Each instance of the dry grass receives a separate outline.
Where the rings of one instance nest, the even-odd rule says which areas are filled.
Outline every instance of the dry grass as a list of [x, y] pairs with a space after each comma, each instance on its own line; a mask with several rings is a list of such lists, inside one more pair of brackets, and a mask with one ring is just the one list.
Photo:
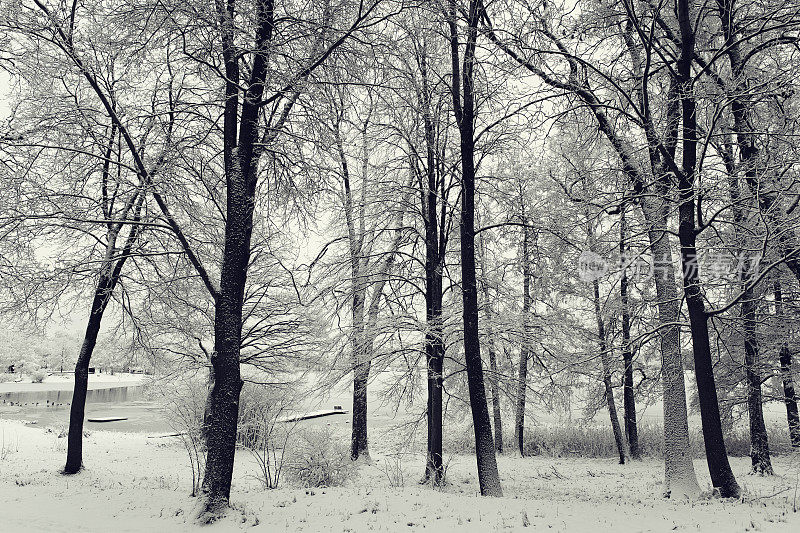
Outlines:
[[[585, 457], [590, 458], [615, 457], [617, 453], [614, 438], [610, 427], [575, 424], [576, 425], [559, 425], [535, 426], [526, 428], [525, 443], [525, 455], [532, 456], [541, 455], [555, 457]], [[659, 424], [639, 424], [639, 444], [642, 457], [662, 458], [664, 451], [663, 438], [663, 427]], [[735, 457], [749, 456], [750, 452], [749, 430], [745, 427], [736, 427], [726, 433], [725, 438], [728, 454]], [[770, 450], [773, 454], [788, 453], [792, 450], [786, 425], [775, 424], [767, 427]], [[460, 429], [446, 440], [445, 448], [454, 453], [474, 453], [474, 439], [471, 427], [464, 429]], [[700, 428], [690, 428], [690, 446], [693, 457], [700, 458], [704, 457], [704, 447]], [[512, 434], [503, 440], [507, 450], [516, 449]]]

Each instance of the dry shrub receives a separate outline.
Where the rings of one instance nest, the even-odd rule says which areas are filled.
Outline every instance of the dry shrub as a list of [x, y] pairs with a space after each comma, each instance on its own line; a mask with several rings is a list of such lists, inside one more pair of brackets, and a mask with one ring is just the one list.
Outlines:
[[295, 484], [305, 487], [324, 487], [343, 486], [355, 473], [355, 467], [350, 458], [348, 446], [341, 439], [337, 439], [328, 428], [307, 428], [296, 433], [297, 437], [292, 443], [292, 455], [286, 466], [287, 475]]

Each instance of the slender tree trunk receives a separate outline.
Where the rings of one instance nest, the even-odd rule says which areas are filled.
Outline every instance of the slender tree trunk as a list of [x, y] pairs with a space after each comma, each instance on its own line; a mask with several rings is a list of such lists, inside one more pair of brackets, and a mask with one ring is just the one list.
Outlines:
[[[423, 43], [420, 61], [420, 71], [422, 79], [422, 101], [426, 156], [426, 171], [422, 197], [423, 217], [425, 227], [426, 321], [425, 349], [427, 373], [427, 447], [425, 473], [423, 482], [431, 481], [436, 487], [444, 482], [444, 473], [442, 443], [443, 437], [443, 369], [444, 353], [442, 311], [442, 279], [443, 273], [442, 256], [444, 252], [442, 236], [437, 221], [437, 183], [435, 125], [431, 110], [427, 65], [427, 45]], [[442, 210], [447, 208], [442, 204]]]
[[[744, 257], [739, 274], [739, 280], [743, 293], [741, 301], [742, 334], [744, 349], [744, 367], [747, 386], [747, 400], [751, 447], [752, 472], [762, 474], [773, 474], [772, 469], [763, 414], [761, 382], [757, 336], [757, 304], [751, 283], [753, 274], [751, 270], [752, 266], [750, 258]], [[722, 154], [727, 169], [735, 238], [737, 248], [745, 253], [748, 249], [748, 239], [744, 228], [749, 224], [742, 207], [742, 199], [732, 155], [729, 151]]]
[[620, 221], [620, 256], [623, 263], [620, 284], [621, 306], [622, 349], [624, 370], [623, 387], [624, 424], [631, 459], [638, 460], [640, 457], [636, 416], [635, 394], [633, 382], [633, 355], [631, 350], [630, 333], [630, 314], [628, 296], [628, 282], [627, 271], [625, 267], [626, 255], [625, 245], [627, 237], [626, 233], [627, 229], [626, 225], [625, 206], [623, 205], [621, 210]]
[[500, 396], [499, 375], [497, 367], [497, 356], [492, 325], [494, 318], [489, 289], [485, 259], [485, 249], [483, 239], [479, 237], [480, 249], [479, 248], [480, 267], [483, 278], [481, 285], [483, 294], [486, 318], [488, 323], [486, 327], [486, 337], [489, 359], [489, 373], [488, 380], [491, 396], [493, 415], [493, 423], [495, 450], [499, 453], [503, 453], [503, 440], [502, 417], [500, 402]]
[[601, 312], [599, 288], [599, 282], [596, 278], [593, 282], [593, 294], [594, 306], [598, 330], [598, 337], [603, 374], [604, 394], [607, 404], [613, 433], [619, 457], [619, 464], [625, 464], [625, 450], [622, 433], [619, 423], [614, 397], [613, 390], [611, 364], [611, 360], [606, 341], [604, 321]]
[[125, 220], [133, 208], [132, 224], [122, 250], [116, 250], [117, 239], [123, 222], [114, 223], [108, 233], [108, 239], [103, 266], [93, 298], [89, 317], [80, 353], [76, 363], [73, 395], [71, 404], [66, 463], [63, 470], [63, 474], [75, 474], [83, 468], [82, 445], [84, 416], [88, 384], [88, 372], [90, 362], [96, 343], [104, 313], [120, 278], [124, 265], [134, 249], [140, 233], [139, 220], [144, 199], [144, 195], [140, 193], [130, 199], [120, 219]]
[[452, 69], [452, 90], [456, 119], [459, 126], [462, 179], [462, 198], [460, 228], [460, 235], [464, 339], [464, 346], [469, 394], [475, 436], [477, 469], [481, 494], [488, 496], [503, 496], [496, 460], [484, 385], [484, 380], [479, 341], [477, 291], [475, 260], [475, 163], [474, 159], [475, 145], [474, 127], [475, 109], [473, 89], [476, 37], [480, 1], [470, 0], [466, 44], [463, 56], [463, 77], [460, 73], [460, 57], [459, 34], [454, 0], [449, 0], [447, 17], [450, 34]]
[[695, 498], [700, 492], [690, 450], [684, 370], [680, 344], [680, 331], [677, 323], [680, 317], [680, 311], [672, 252], [669, 242], [666, 203], [667, 194], [666, 187], [660, 183], [655, 185], [652, 197], [642, 197], [641, 206], [645, 218], [649, 223], [648, 234], [653, 263], [653, 274], [656, 291], [662, 362], [663, 406], [665, 452], [665, 469], [664, 496], [676, 498], [685, 497]]
[[757, 320], [757, 306], [752, 290], [747, 290], [743, 296], [741, 313], [744, 324], [744, 337], [745, 367], [747, 383], [747, 400], [750, 432], [752, 469], [753, 473], [772, 475], [773, 469], [771, 464], [762, 404], [761, 378], [758, 366], [758, 347], [756, 334]]
[[70, 419], [67, 443], [67, 458], [63, 473], [68, 474], [75, 474], [83, 468], [82, 456], [82, 443], [85, 406], [88, 384], [88, 370], [92, 353], [95, 347], [104, 311], [113, 290], [113, 285], [107, 275], [103, 275], [100, 279], [93, 300], [89, 319], [86, 329], [83, 342], [75, 368], [73, 393], [70, 410]]
[[530, 257], [530, 251], [531, 229], [528, 225], [527, 216], [523, 214], [522, 220], [523, 226], [522, 259], [523, 289], [522, 315], [523, 337], [520, 349], [520, 357], [518, 366], [515, 417], [515, 435], [514, 440], [521, 457], [524, 456], [524, 431], [526, 400], [528, 363], [530, 356], [529, 341], [530, 327], [531, 291], [532, 271]]
[[[782, 338], [779, 353], [780, 367], [784, 393], [784, 402], [786, 407], [788, 424], [791, 442], [792, 447], [800, 447], [800, 415], [799, 415], [792, 370], [792, 355], [788, 345], [788, 340], [786, 336], [786, 328], [781, 328]], [[774, 283], [774, 297], [775, 299], [777, 320], [782, 321], [786, 320], [783, 314], [783, 306], [782, 293], [780, 281], [777, 278]]]
[[706, 456], [713, 487], [719, 490], [721, 497], [739, 497], [740, 490], [730, 466], [723, 436], [709, 340], [708, 321], [702, 294], [697, 261], [694, 184], [697, 164], [697, 128], [696, 105], [693, 92], [691, 67], [694, 55], [695, 30], [692, 26], [692, 17], [689, 0], [677, 0], [677, 10], [681, 41], [681, 52], [677, 67], [679, 92], [683, 124], [682, 171], [679, 176], [679, 236], [683, 269], [684, 295], [686, 299], [692, 337], [694, 359]]
[[499, 453], [503, 453], [503, 440], [502, 417], [500, 401], [500, 389], [498, 381], [498, 374], [495, 345], [491, 337], [493, 333], [491, 329], [487, 327], [489, 360], [490, 370], [489, 382], [492, 396], [493, 422], [495, 450]]

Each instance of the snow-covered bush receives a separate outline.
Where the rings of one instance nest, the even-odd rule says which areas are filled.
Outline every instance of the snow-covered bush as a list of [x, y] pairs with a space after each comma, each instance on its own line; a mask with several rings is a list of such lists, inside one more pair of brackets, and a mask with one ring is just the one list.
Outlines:
[[31, 379], [33, 383], [42, 383], [46, 377], [47, 373], [40, 369], [32, 372], [31, 373]]
[[343, 486], [355, 473], [355, 468], [350, 458], [349, 450], [345, 440], [335, 437], [329, 429], [309, 429], [299, 432], [297, 442], [293, 442], [293, 451], [290, 460], [286, 466], [287, 475], [297, 484], [304, 487], [324, 487]]

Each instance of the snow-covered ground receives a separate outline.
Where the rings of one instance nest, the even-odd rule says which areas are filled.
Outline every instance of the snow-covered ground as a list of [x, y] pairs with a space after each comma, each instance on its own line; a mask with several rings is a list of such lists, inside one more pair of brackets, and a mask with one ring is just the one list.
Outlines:
[[[191, 522], [195, 499], [190, 497], [191, 474], [184, 450], [175, 438], [148, 438], [146, 434], [93, 431], [84, 443], [85, 471], [69, 478], [57, 473], [63, 464], [67, 440], [40, 427], [26, 426], [19, 421], [0, 420], [0, 530], [7, 532], [50, 531], [239, 531], [467, 531], [524, 530], [545, 531], [699, 531], [718, 532], [741, 531], [800, 531], [800, 455], [775, 457], [776, 477], [746, 476], [749, 458], [732, 458], [732, 464], [747, 495], [740, 501], [701, 500], [692, 502], [661, 498], [662, 464], [653, 459], [622, 466], [609, 459], [499, 457], [499, 464], [505, 497], [497, 499], [479, 497], [473, 456], [452, 456], [447, 473], [449, 483], [442, 491], [417, 484], [423, 463], [420, 455], [405, 455], [398, 464], [377, 445], [373, 446], [373, 464], [360, 466], [357, 475], [343, 488], [312, 489], [290, 487], [262, 491], [251, 456], [243, 450], [238, 453], [232, 495], [235, 510], [223, 522], [201, 528]], [[709, 484], [704, 461], [695, 461], [702, 486]], [[399, 463], [402, 476], [392, 472]]]
[[[72, 390], [74, 383], [74, 376], [69, 373], [48, 375], [41, 383], [32, 383], [28, 376], [22, 376], [22, 381], [18, 382], [12, 381], [0, 383], [0, 393], [9, 392], [26, 392], [49, 391]], [[115, 373], [117, 374], [90, 374], [88, 380], [88, 388], [92, 389], [139, 385], [150, 377], [142, 374]]]

